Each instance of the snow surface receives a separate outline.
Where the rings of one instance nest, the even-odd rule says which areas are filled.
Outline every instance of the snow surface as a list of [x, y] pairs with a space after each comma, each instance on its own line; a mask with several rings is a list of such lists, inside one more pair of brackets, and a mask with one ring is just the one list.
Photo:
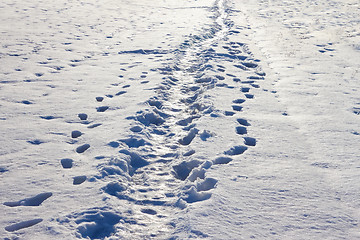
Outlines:
[[359, 221], [360, 217], [360, 93], [360, 2], [356, 0], [299, 0], [295, 1], [279, 0], [176, 0], [151, 1], [141, 0], [60, 0], [56, 1], [28, 0], [3, 0], [0, 4], [1, 35], [0, 66], [0, 198], [1, 202], [0, 235], [2, 239], [326, 239], [360, 239]]

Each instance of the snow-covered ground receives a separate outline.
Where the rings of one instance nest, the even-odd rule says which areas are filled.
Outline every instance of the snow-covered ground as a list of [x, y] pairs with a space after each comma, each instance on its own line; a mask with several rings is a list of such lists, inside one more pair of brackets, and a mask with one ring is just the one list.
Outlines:
[[0, 5], [0, 201], [0, 235], [2, 239], [299, 239], [360, 239], [360, 79], [360, 2], [356, 0], [287, 0], [164, 0], [160, 1], [138, 0], [60, 0], [56, 1], [28, 0], [1, 0]]

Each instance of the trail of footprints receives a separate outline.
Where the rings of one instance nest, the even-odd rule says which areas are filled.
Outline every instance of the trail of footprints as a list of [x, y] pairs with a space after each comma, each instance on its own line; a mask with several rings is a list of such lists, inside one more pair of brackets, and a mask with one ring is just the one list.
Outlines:
[[[9, 207], [30, 206], [39, 206], [46, 200], [54, 194], [51, 192], [44, 192], [31, 197], [26, 198], [18, 201], [8, 202], [3, 202], [4, 205]], [[5, 227], [5, 231], [12, 232], [16, 231], [33, 226], [43, 221], [40, 217], [36, 219], [28, 220], [19, 222]], [[86, 128], [91, 129], [98, 127], [102, 125], [101, 123], [95, 123], [91, 124], [92, 122], [88, 120], [88, 115], [85, 113], [79, 113], [77, 116], [81, 124], [89, 125]], [[59, 161], [63, 169], [71, 169], [73, 166], [74, 160], [70, 158], [64, 158]], [[83, 183], [88, 179], [86, 175], [82, 175], [73, 177], [72, 185], [79, 185]], [[75, 148], [75, 152], [79, 154], [83, 153], [90, 148], [90, 144], [85, 143]], [[71, 132], [71, 138], [74, 139], [80, 138], [83, 134], [81, 131], [75, 130]], [[125, 94], [128, 91], [120, 91], [115, 94], [110, 94], [106, 95], [107, 98], [111, 98]], [[104, 112], [109, 109], [109, 106], [100, 106], [96, 108], [97, 112]], [[45, 120], [51, 120], [59, 118], [54, 116], [48, 115], [50, 116], [41, 116], [39, 117]], [[37, 145], [43, 143], [38, 140], [28, 141], [29, 143]], [[105, 98], [101, 96], [95, 98], [96, 102], [101, 103]], [[146, 78], [147, 72], [143, 72], [140, 78], [142, 79]], [[131, 87], [127, 84], [122, 87], [124, 89]], [[141, 84], [145, 84], [149, 81], [142, 81]], [[144, 212], [151, 214], [151, 210], [149, 210]], [[31, 104], [27, 102], [29, 101], [24, 101], [24, 104]], [[71, 141], [69, 143], [73, 144], [77, 141]]]
[[[227, 37], [223, 37], [220, 33], [225, 31], [229, 35], [236, 35], [238, 31], [229, 31], [231, 25], [224, 16], [219, 16], [223, 18], [223, 26], [215, 26], [211, 33], [206, 33], [202, 36], [193, 36], [183, 47], [179, 60], [171, 66], [158, 69], [165, 79], [157, 90], [157, 95], [146, 101], [149, 107], [126, 119], [131, 121], [131, 134], [127, 138], [108, 142], [109, 147], [119, 150], [115, 157], [98, 157], [105, 161], [98, 166], [99, 174], [92, 177], [105, 183], [102, 190], [109, 198], [114, 197], [133, 205], [136, 212], [119, 213], [107, 207], [97, 207], [78, 213], [74, 213], [64, 217], [73, 221], [79, 237], [94, 239], [110, 236], [116, 232], [115, 224], [122, 223], [134, 231], [143, 230], [137, 233], [146, 238], [154, 238], [168, 234], [177, 226], [170, 221], [173, 214], [193, 203], [211, 198], [211, 190], [215, 188], [218, 180], [206, 176], [207, 171], [214, 165], [228, 164], [237, 156], [243, 154], [250, 147], [256, 146], [256, 139], [249, 136], [247, 128], [251, 125], [246, 119], [240, 117], [245, 102], [254, 98], [251, 89], [259, 88], [258, 82], [264, 79], [265, 73], [261, 72], [256, 60], [252, 59], [251, 54], [244, 43], [230, 41]], [[191, 148], [191, 143], [198, 137], [205, 142], [214, 135], [210, 131], [197, 129], [196, 124], [203, 116], [234, 118], [238, 124], [233, 131], [242, 138], [243, 143], [225, 150], [213, 159], [201, 160], [195, 157], [196, 151]], [[215, 109], [211, 102], [207, 102], [204, 96], [207, 91], [214, 88], [227, 88], [233, 90], [234, 96], [242, 94], [243, 98], [235, 98], [227, 110]], [[52, 195], [51, 191], [17, 201], [4, 203], [7, 207], [28, 206], [38, 206]], [[97, 103], [96, 110], [100, 115], [112, 108], [103, 104], [105, 99], [126, 95], [129, 85], [125, 84], [117, 93], [94, 97]], [[10, 232], [32, 226], [42, 221], [42, 219], [33, 219], [8, 226], [4, 229]], [[235, 69], [248, 72], [249, 76], [244, 80], [229, 72], [225, 66], [218, 64], [223, 61], [231, 64]], [[102, 125], [88, 121], [88, 114], [79, 113], [80, 124], [86, 124], [89, 130]], [[59, 163], [63, 169], [69, 171], [73, 166], [74, 160], [70, 158], [62, 158]], [[74, 150], [79, 154], [84, 154], [91, 146], [87, 143], [80, 143]], [[73, 185], [80, 185], [89, 178], [85, 175], [73, 177]], [[74, 129], [71, 133], [71, 139], [81, 139], [82, 132]], [[58, 218], [57, 222], [67, 224], [69, 221]], [[141, 79], [146, 78], [147, 72], [142, 72]], [[232, 78], [232, 85], [227, 81]], [[223, 46], [218, 45], [224, 42]]]

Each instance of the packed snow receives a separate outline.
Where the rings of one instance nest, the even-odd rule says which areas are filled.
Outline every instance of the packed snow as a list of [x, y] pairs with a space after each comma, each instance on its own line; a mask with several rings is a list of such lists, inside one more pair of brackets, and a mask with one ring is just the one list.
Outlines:
[[360, 239], [360, 79], [360, 2], [356, 0], [211, 0], [164, 0], [160, 1], [138, 0], [60, 0], [54, 1], [32, 0], [2, 0], [0, 4], [0, 201], [0, 235], [2, 239], [241, 239]]

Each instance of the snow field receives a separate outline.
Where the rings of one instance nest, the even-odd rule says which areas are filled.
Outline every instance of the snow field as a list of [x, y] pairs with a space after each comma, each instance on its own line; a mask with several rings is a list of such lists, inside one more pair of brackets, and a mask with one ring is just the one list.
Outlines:
[[0, 169], [2, 212], [0, 235], [7, 239], [191, 239], [354, 239], [358, 238], [358, 161], [359, 126], [358, 67], [359, 45], [358, 20], [359, 4], [355, 1], [214, 1], [168, 1], [152, 3], [145, 1], [62, 1], [56, 3], [7, 1], [0, 5], [1, 19], [14, 24], [1, 26], [2, 38], [0, 89], [2, 93]]

